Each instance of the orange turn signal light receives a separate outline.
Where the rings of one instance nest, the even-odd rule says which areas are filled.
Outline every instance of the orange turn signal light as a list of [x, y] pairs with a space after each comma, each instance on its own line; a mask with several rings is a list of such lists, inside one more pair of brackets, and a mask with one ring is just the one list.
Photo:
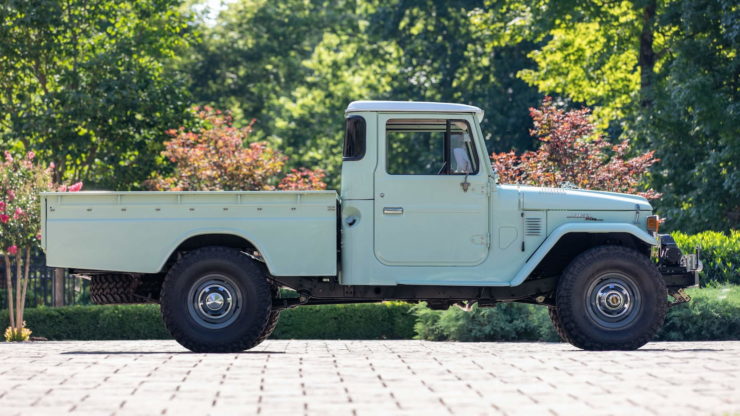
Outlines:
[[658, 215], [652, 215], [647, 217], [647, 230], [653, 232], [658, 232], [660, 226], [661, 220]]

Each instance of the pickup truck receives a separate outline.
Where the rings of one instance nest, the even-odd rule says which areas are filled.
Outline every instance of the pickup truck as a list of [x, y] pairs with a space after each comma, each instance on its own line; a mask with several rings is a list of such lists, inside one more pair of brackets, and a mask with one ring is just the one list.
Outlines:
[[[683, 254], [669, 235], [658, 234], [660, 221], [645, 198], [618, 193], [499, 184], [489, 160], [480, 124], [484, 111], [474, 106], [442, 103], [378, 101], [356, 101], [346, 109], [341, 191], [139, 192], [42, 193], [42, 243], [48, 266], [70, 269], [70, 273], [90, 279], [91, 298], [96, 303], [159, 303], [165, 325], [180, 345], [197, 352], [234, 352], [252, 348], [270, 335], [282, 310], [296, 306], [397, 300], [427, 303], [430, 308], [441, 309], [457, 304], [493, 307], [499, 302], [521, 302], [547, 306], [553, 324], [563, 339], [584, 350], [636, 349], [648, 342], [660, 328], [669, 305], [690, 300], [681, 289], [698, 284], [699, 253]], [[281, 287], [295, 290], [297, 297], [281, 296]]]

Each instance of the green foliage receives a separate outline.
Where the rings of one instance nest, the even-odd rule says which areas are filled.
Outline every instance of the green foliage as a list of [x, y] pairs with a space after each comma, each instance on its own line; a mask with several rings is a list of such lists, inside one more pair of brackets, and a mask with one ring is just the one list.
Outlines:
[[[557, 341], [558, 337], [551, 324], [546, 307], [542, 306], [522, 304], [500, 304], [493, 308], [479, 308], [474, 306], [471, 312], [466, 312], [454, 307], [444, 311], [433, 311], [422, 306], [415, 307], [414, 312], [418, 318], [415, 327], [418, 339], [465, 341]], [[672, 341], [695, 340], [740, 340], [740, 285], [722, 287], [686, 290], [693, 300], [688, 304], [677, 305], [669, 310], [664, 327], [655, 340]]]
[[305, 306], [287, 310], [281, 313], [280, 320], [272, 336], [272, 339], [410, 339], [414, 334], [413, 330], [415, 318], [411, 311], [411, 305], [400, 302], [386, 302], [377, 304], [357, 304], [322, 306]]
[[541, 96], [514, 75], [530, 63], [526, 55], [532, 44], [498, 45], [492, 51], [484, 48], [480, 30], [473, 23], [480, 11], [481, 2], [448, 2], [439, 0], [378, 2], [363, 0], [325, 0], [273, 2], [241, 0], [230, 5], [213, 28], [204, 30], [204, 41], [185, 65], [191, 76], [191, 85], [197, 100], [233, 110], [241, 123], [256, 117], [255, 135], [266, 137], [289, 156], [288, 167], [305, 166], [323, 168], [330, 187], [337, 187], [340, 167], [343, 111], [351, 100], [375, 99], [445, 101], [471, 103], [488, 109], [484, 123], [490, 149], [529, 149], [534, 141], [526, 134], [530, 123], [525, 110], [536, 103]]
[[709, 289], [694, 289], [687, 291], [692, 297], [692, 301], [688, 305], [684, 304], [669, 309], [665, 324], [657, 337], [658, 340], [673, 341], [708, 340], [740, 340], [740, 286], [726, 286]]
[[[500, 304], [493, 308], [479, 308], [475, 305], [469, 313], [453, 306], [447, 311], [433, 311], [422, 304], [416, 306], [398, 302], [386, 302], [374, 304], [306, 306], [284, 311], [272, 338], [277, 339], [410, 339], [472, 341], [558, 341], [557, 336], [550, 322], [546, 307], [522, 304]], [[161, 320], [158, 305], [114, 305], [110, 306], [75, 306], [56, 308], [31, 308], [26, 311], [27, 324], [34, 329], [34, 335], [54, 340], [164, 339], [171, 338]], [[691, 303], [677, 306], [670, 309], [663, 329], [657, 340], [719, 340], [740, 339], [740, 286], [724, 286], [715, 288], [691, 289], [687, 291], [693, 298]], [[8, 319], [7, 311], [0, 311], [0, 321]]]
[[664, 196], [655, 202], [658, 213], [672, 219], [668, 226], [691, 233], [709, 229], [721, 231], [737, 228], [740, 223], [740, 175], [737, 168], [740, 155], [737, 73], [740, 10], [735, 2], [728, 0], [682, 0], [600, 1], [586, 2], [542, 0], [537, 2], [489, 1], [489, 8], [476, 19], [480, 29], [488, 30], [489, 45], [509, 44], [526, 41], [540, 42], [527, 55], [536, 62], [536, 67], [522, 69], [518, 76], [544, 93], [561, 95], [567, 100], [593, 106], [598, 124], [615, 138], [627, 139], [645, 149], [654, 149], [661, 162], [654, 167], [649, 185]]
[[[27, 326], [33, 328], [35, 336], [43, 337], [53, 340], [103, 340], [126, 339], [169, 339], [170, 335], [166, 330], [161, 319], [158, 305], [113, 305], [109, 306], [71, 306], [55, 308], [44, 307], [27, 309], [25, 316]], [[0, 320], [7, 320], [7, 311], [0, 311]]]
[[204, 42], [196, 47], [185, 69], [191, 73], [191, 83], [196, 99], [204, 103], [215, 103], [234, 112], [237, 124], [255, 118], [255, 138], [266, 138], [289, 156], [288, 168], [306, 166], [325, 170], [331, 187], [339, 187], [343, 111], [350, 100], [374, 97], [386, 90], [387, 78], [384, 73], [392, 69], [396, 54], [385, 42], [368, 40], [362, 31], [365, 3], [351, 0], [319, 0], [311, 1], [293, 0], [277, 2], [242, 0], [230, 4], [215, 27], [204, 30]]
[[[308, 306], [287, 310], [281, 313], [281, 318], [272, 338], [282, 339], [411, 339], [414, 334], [413, 326], [416, 318], [410, 311], [411, 305], [398, 302], [387, 302], [378, 304], [362, 304], [315, 306]], [[26, 310], [26, 319], [28, 326], [34, 328], [34, 335], [54, 340], [167, 339], [172, 338], [165, 328], [161, 319], [158, 305], [106, 305], [104, 306], [72, 306], [56, 308], [41, 307]], [[8, 318], [7, 311], [0, 311], [0, 321]]]
[[167, 70], [164, 63], [174, 58], [177, 50], [186, 46], [191, 38], [187, 17], [179, 11], [180, 0], [149, 0], [130, 2], [111, 0], [30, 1], [11, 0], [0, 6], [0, 123], [0, 141], [22, 151], [35, 150], [42, 161], [56, 161], [55, 180], [83, 180], [91, 187], [134, 189], [155, 170], [164, 130], [180, 125], [187, 115], [186, 91], [179, 75]]
[[693, 235], [689, 235], [679, 232], [671, 233], [680, 249], [685, 253], [693, 253], [696, 246], [702, 250], [700, 256], [703, 263], [703, 270], [700, 274], [700, 279], [702, 286], [715, 284], [740, 284], [740, 231], [734, 230], [726, 234], [709, 231]]
[[488, 140], [488, 150], [526, 150], [532, 148], [533, 140], [527, 133], [531, 123], [527, 116], [527, 109], [536, 105], [542, 95], [515, 76], [520, 70], [532, 66], [532, 61], [526, 56], [535, 44], [526, 40], [519, 42], [490, 42], [491, 37], [499, 36], [501, 29], [479, 24], [483, 10], [500, 11], [499, 7], [517, 7], [518, 1], [502, 5], [498, 2], [472, 1], [421, 0], [411, 1], [395, 1], [378, 2], [377, 8], [367, 16], [370, 39], [383, 39], [395, 45], [401, 53], [393, 62], [398, 67], [397, 74], [392, 77], [391, 89], [384, 95], [390, 99], [457, 102], [476, 105], [486, 110], [482, 128]]
[[322, 40], [325, 32], [335, 32], [356, 21], [355, 1], [331, 0], [304, 1], [300, 0], [269, 1], [263, 0], [239, 0], [230, 3], [219, 17], [216, 26], [202, 28], [202, 42], [193, 46], [190, 56], [182, 63], [190, 78], [190, 84], [195, 98], [204, 103], [209, 103], [233, 111], [238, 122], [258, 118], [257, 130], [270, 133], [273, 115], [272, 106], [279, 97], [286, 95], [302, 84], [310, 72], [302, 63], [311, 57], [315, 48]]
[[464, 341], [557, 341], [558, 337], [551, 325], [545, 307], [514, 303], [498, 304], [495, 308], [481, 308], [476, 305], [468, 312], [456, 307], [452, 307], [445, 311], [437, 311], [428, 309], [425, 304], [416, 305], [413, 310], [417, 317], [417, 321], [414, 327], [416, 332], [416, 338], [421, 339], [439, 341], [443, 340]]
[[740, 43], [740, 8], [734, 0], [684, 0], [667, 3], [659, 22], [661, 30], [671, 34], [668, 52], [658, 69], [654, 108], [642, 113], [636, 130], [656, 151], [656, 156], [661, 159], [660, 169], [655, 172], [653, 183], [657, 190], [665, 195], [657, 204], [658, 212], [670, 218], [669, 226], [685, 232], [697, 232], [709, 229], [723, 231], [740, 228], [740, 121], [740, 105], [738, 101], [738, 47]]
[[[552, 18], [558, 18], [547, 33], [549, 41], [540, 48], [532, 50], [529, 55], [537, 64], [536, 69], [525, 69], [519, 72], [519, 76], [528, 83], [537, 86], [540, 91], [565, 96], [574, 101], [597, 107], [594, 113], [603, 128], [612, 120], [623, 118], [631, 111], [635, 92], [640, 86], [640, 73], [635, 70], [638, 52], [636, 39], [640, 33], [640, 10], [625, 0], [604, 6], [570, 4], [577, 12], [573, 13], [561, 5], [546, 4]], [[546, 23], [539, 19], [539, 25]]]

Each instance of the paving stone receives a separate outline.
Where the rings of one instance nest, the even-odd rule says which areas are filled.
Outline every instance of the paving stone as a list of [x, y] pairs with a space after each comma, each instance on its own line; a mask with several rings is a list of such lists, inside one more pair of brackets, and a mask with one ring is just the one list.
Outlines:
[[536, 415], [732, 415], [740, 413], [740, 342], [702, 342], [652, 343], [635, 352], [585, 352], [561, 343], [458, 343], [414, 341], [298, 341], [268, 340], [253, 350], [240, 354], [191, 354], [173, 341], [46, 342], [18, 344], [0, 343], [0, 415], [180, 415], [184, 414], [327, 415]]

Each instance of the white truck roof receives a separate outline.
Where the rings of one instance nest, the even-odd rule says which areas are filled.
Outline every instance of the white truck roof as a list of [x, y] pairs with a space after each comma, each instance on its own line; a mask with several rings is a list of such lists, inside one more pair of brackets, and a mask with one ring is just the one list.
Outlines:
[[445, 112], [474, 113], [480, 123], [483, 119], [484, 111], [478, 107], [463, 104], [432, 102], [396, 101], [354, 101], [349, 104], [345, 113], [364, 111], [399, 112]]

